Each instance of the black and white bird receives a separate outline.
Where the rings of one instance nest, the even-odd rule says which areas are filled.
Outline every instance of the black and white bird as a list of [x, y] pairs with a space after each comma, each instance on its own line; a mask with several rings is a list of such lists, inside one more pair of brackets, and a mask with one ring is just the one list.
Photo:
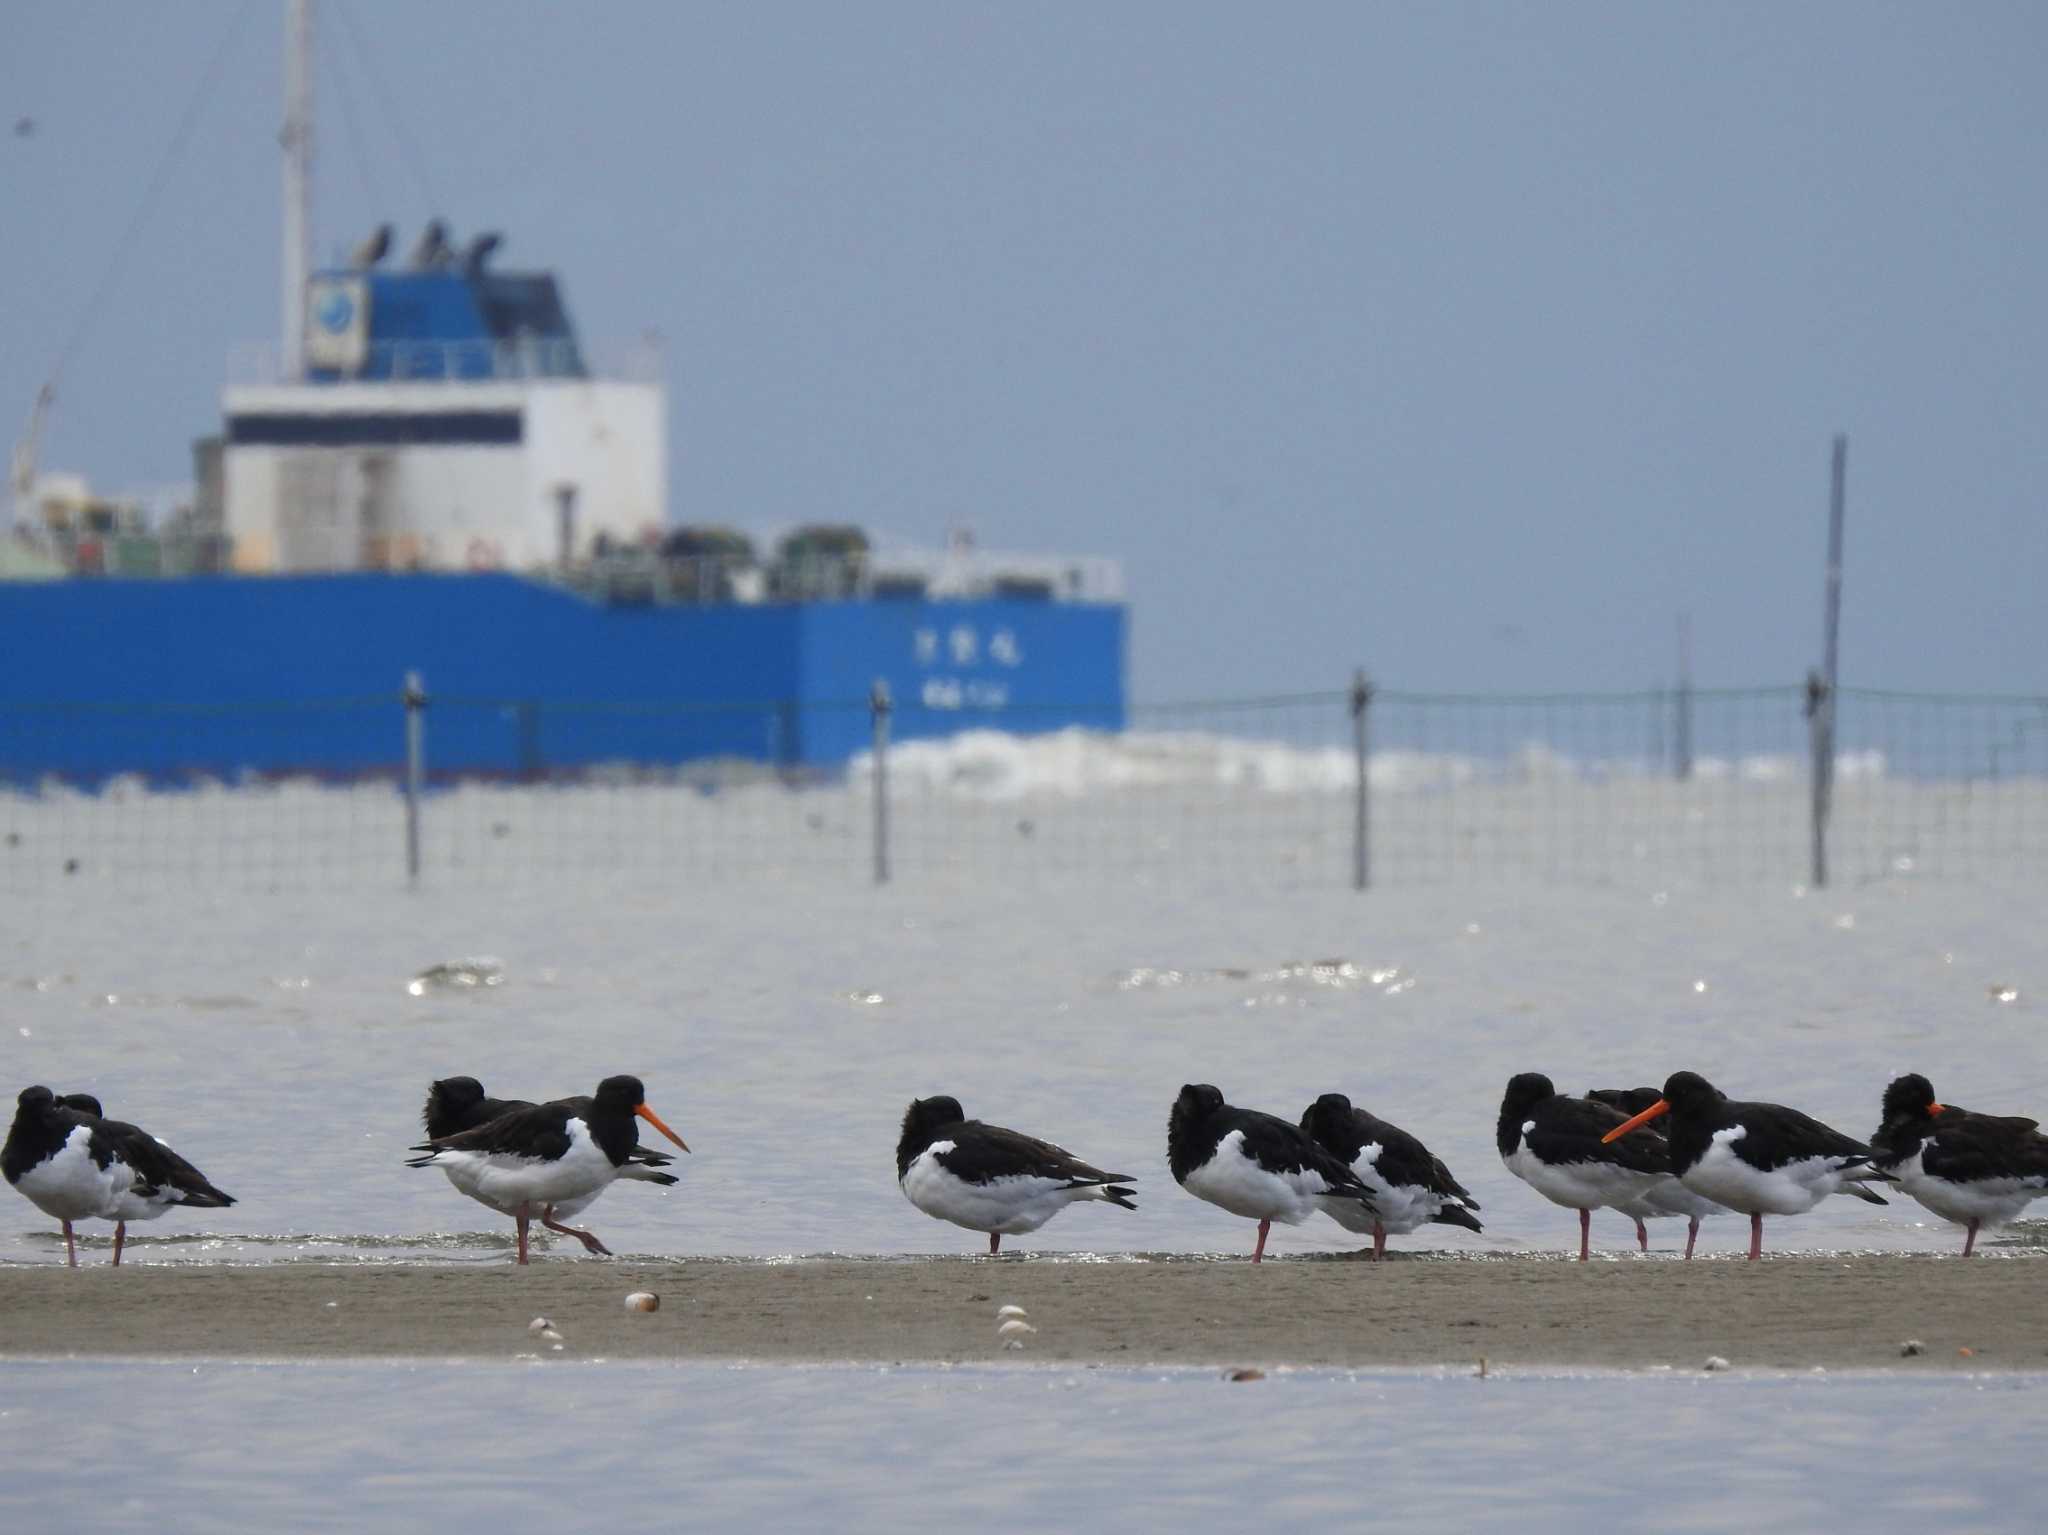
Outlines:
[[120, 1265], [127, 1221], [154, 1219], [176, 1204], [220, 1209], [236, 1202], [164, 1143], [134, 1125], [102, 1117], [97, 1099], [81, 1093], [61, 1100], [46, 1086], [31, 1086], [18, 1095], [17, 1112], [0, 1155], [0, 1169], [9, 1183], [62, 1224], [70, 1267], [77, 1267], [74, 1221], [99, 1218], [116, 1222], [113, 1265]]
[[[1683, 1257], [1689, 1260], [1693, 1257], [1701, 1220], [1708, 1216], [1728, 1213], [1727, 1208], [1685, 1187], [1674, 1175], [1663, 1180], [1629, 1203], [1616, 1207], [1618, 1212], [1634, 1220], [1640, 1251], [1648, 1252], [1648, 1233], [1645, 1222], [1650, 1219], [1682, 1217], [1689, 1221]], [[1586, 1099], [1604, 1104], [1626, 1117], [1644, 1110], [1661, 1097], [1660, 1091], [1652, 1086], [1627, 1089], [1596, 1089], [1587, 1091]]]
[[1035, 1231], [1072, 1202], [1098, 1200], [1135, 1210], [1133, 1180], [1127, 1175], [1106, 1172], [1081, 1161], [1059, 1146], [1012, 1130], [965, 1118], [958, 1099], [944, 1095], [912, 1100], [904, 1116], [895, 1158], [900, 1186], [911, 1203], [930, 1216], [988, 1235], [990, 1255], [998, 1253], [1001, 1237]]
[[[535, 1107], [528, 1100], [500, 1100], [488, 1097], [478, 1079], [460, 1075], [432, 1082], [421, 1117], [430, 1142], [482, 1126], [506, 1113]], [[609, 1255], [609, 1250], [593, 1233], [564, 1224], [595, 1201], [601, 1189], [584, 1196], [558, 1202], [541, 1212], [544, 1225], [579, 1239], [589, 1253]], [[675, 1161], [670, 1155], [636, 1145], [617, 1175], [622, 1179], [672, 1186], [680, 1180], [661, 1171]], [[440, 1163], [455, 1189], [504, 1215], [515, 1216], [514, 1208], [487, 1199], [481, 1191], [474, 1161]]]
[[448, 238], [448, 227], [445, 221], [437, 217], [430, 220], [418, 238], [409, 255], [409, 264], [416, 270], [442, 270], [452, 265], [456, 258], [456, 252]]
[[389, 222], [380, 224], [376, 230], [355, 247], [350, 256], [350, 267], [358, 269], [366, 269], [376, 266], [389, 252], [393, 243], [394, 227]]
[[1521, 1073], [1507, 1083], [1497, 1124], [1497, 1149], [1507, 1169], [1553, 1203], [1579, 1211], [1580, 1262], [1589, 1260], [1591, 1211], [1603, 1207], [1622, 1209], [1643, 1199], [1672, 1176], [1663, 1141], [1651, 1137], [1606, 1145], [1602, 1137], [1626, 1121], [1620, 1112], [1602, 1103], [1558, 1093], [1550, 1078], [1540, 1073]]
[[1967, 1228], [1963, 1256], [1972, 1256], [1979, 1229], [2015, 1220], [2030, 1202], [2048, 1193], [2048, 1141], [2032, 1118], [1985, 1115], [1938, 1102], [1928, 1078], [1912, 1072], [1890, 1082], [1882, 1098], [1882, 1123], [1870, 1143], [1879, 1168], [1897, 1178], [1906, 1192], [1934, 1214]]
[[1628, 1133], [1668, 1112], [1670, 1168], [1688, 1189], [1751, 1217], [1750, 1260], [1760, 1259], [1763, 1215], [1804, 1214], [1831, 1194], [1845, 1192], [1875, 1204], [1889, 1202], [1862, 1184], [1868, 1181], [1894, 1181], [1873, 1165], [1873, 1149], [1796, 1110], [1779, 1104], [1732, 1101], [1699, 1074], [1683, 1070], [1668, 1077], [1659, 1100], [1604, 1134], [1606, 1142], [1627, 1144]]
[[1377, 1211], [1373, 1193], [1352, 1169], [1317, 1143], [1305, 1130], [1276, 1116], [1228, 1105], [1219, 1089], [1208, 1084], [1187, 1084], [1181, 1088], [1170, 1113], [1168, 1132], [1169, 1165], [1177, 1181], [1192, 1194], [1231, 1213], [1260, 1223], [1252, 1262], [1260, 1263], [1272, 1221], [1299, 1224], [1318, 1211], [1335, 1215], [1340, 1211], [1369, 1221]]
[[646, 1104], [644, 1086], [636, 1077], [621, 1075], [603, 1079], [592, 1097], [572, 1097], [510, 1110], [480, 1125], [410, 1148], [424, 1154], [409, 1160], [407, 1166], [453, 1168], [451, 1180], [489, 1206], [509, 1213], [517, 1224], [517, 1263], [527, 1264], [529, 1222], [536, 1217], [549, 1229], [586, 1238], [554, 1217], [564, 1206], [595, 1197], [621, 1174], [639, 1144], [635, 1119], [644, 1119], [685, 1152], [690, 1149]]
[[1404, 1235], [1429, 1222], [1458, 1226], [1477, 1232], [1484, 1229], [1473, 1213], [1480, 1205], [1446, 1168], [1416, 1137], [1354, 1105], [1344, 1093], [1324, 1093], [1302, 1114], [1301, 1127], [1324, 1149], [1346, 1164], [1373, 1194], [1373, 1209], [1368, 1211], [1354, 1202], [1337, 1204], [1328, 1211], [1346, 1229], [1372, 1235], [1374, 1261], [1382, 1258], [1388, 1234]]

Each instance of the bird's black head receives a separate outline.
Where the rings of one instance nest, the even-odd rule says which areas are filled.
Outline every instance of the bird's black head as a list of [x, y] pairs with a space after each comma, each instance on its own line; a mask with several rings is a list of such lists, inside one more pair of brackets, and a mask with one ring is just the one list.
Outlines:
[[35, 1085], [24, 1089], [17, 1095], [17, 1105], [19, 1110], [35, 1112], [55, 1105], [55, 1096], [51, 1089], [42, 1085]]
[[1662, 1097], [1674, 1114], [1685, 1116], [1713, 1110], [1714, 1106], [1725, 1100], [1725, 1095], [1699, 1074], [1688, 1071], [1679, 1071], [1668, 1077], [1662, 1091]]
[[644, 1086], [639, 1078], [629, 1075], [617, 1075], [601, 1080], [593, 1097], [593, 1109], [588, 1117], [593, 1135], [618, 1164], [637, 1142], [637, 1132], [631, 1123], [635, 1117], [645, 1121], [685, 1152], [691, 1148], [647, 1106]]
[[94, 1118], [105, 1118], [100, 1100], [88, 1093], [72, 1093], [57, 1097], [55, 1101], [61, 1107], [87, 1114]]
[[1169, 1116], [1168, 1135], [1169, 1165], [1178, 1181], [1184, 1181], [1188, 1173], [1206, 1159], [1211, 1149], [1201, 1135], [1202, 1126], [1214, 1115], [1225, 1107], [1224, 1097], [1217, 1087], [1206, 1084], [1185, 1084], [1179, 1091]]
[[1325, 1149], [1348, 1164], [1356, 1156], [1361, 1144], [1354, 1107], [1346, 1094], [1332, 1092], [1323, 1094], [1306, 1109], [1300, 1121], [1300, 1128]]
[[1506, 1086], [1496, 1128], [1496, 1147], [1503, 1158], [1509, 1157], [1519, 1144], [1523, 1126], [1534, 1107], [1556, 1096], [1556, 1089], [1551, 1079], [1542, 1073], [1526, 1072], [1512, 1077]]
[[1319, 1096], [1304, 1113], [1301, 1123], [1303, 1128], [1312, 1132], [1312, 1121], [1348, 1118], [1353, 1111], [1353, 1104], [1346, 1094], [1330, 1092]]
[[942, 1138], [945, 1130], [964, 1121], [964, 1112], [958, 1100], [948, 1095], [937, 1095], [932, 1097], [912, 1100], [904, 1114], [896, 1155], [899, 1179], [907, 1171], [911, 1163], [934, 1142]]
[[1914, 1117], [1931, 1117], [1940, 1112], [1943, 1106], [1937, 1101], [1930, 1080], [1917, 1073], [1908, 1073], [1893, 1080], [1885, 1089], [1882, 1102], [1882, 1117], [1885, 1122]]
[[449, 1112], [464, 1112], [473, 1109], [484, 1101], [486, 1094], [481, 1082], [470, 1076], [457, 1076], [434, 1081], [430, 1086], [429, 1103]]
[[601, 1080], [594, 1095], [598, 1105], [606, 1107], [622, 1107], [629, 1114], [644, 1104], [646, 1095], [643, 1083], [636, 1077], [629, 1075], [617, 1075]]
[[1210, 1084], [1185, 1084], [1179, 1091], [1172, 1110], [1172, 1118], [1174, 1122], [1198, 1123], [1224, 1107], [1225, 1100], [1221, 1090]]
[[1519, 1121], [1531, 1107], [1557, 1095], [1553, 1081], [1542, 1073], [1527, 1072], [1513, 1076], [1507, 1085], [1502, 1102], [1501, 1116], [1503, 1120], [1511, 1118]]
[[423, 1124], [430, 1139], [452, 1134], [469, 1127], [475, 1111], [485, 1100], [485, 1090], [477, 1079], [465, 1075], [435, 1080], [430, 1087], [422, 1113]]

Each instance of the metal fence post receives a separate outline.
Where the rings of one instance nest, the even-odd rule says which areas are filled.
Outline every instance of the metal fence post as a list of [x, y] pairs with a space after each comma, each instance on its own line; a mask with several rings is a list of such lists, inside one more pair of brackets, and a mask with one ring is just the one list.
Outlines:
[[1356, 793], [1353, 848], [1353, 888], [1362, 892], [1370, 885], [1368, 712], [1374, 689], [1363, 668], [1355, 672], [1350, 695], [1350, 711], [1353, 719], [1356, 766]]
[[1809, 670], [1805, 687], [1805, 713], [1809, 723], [1811, 800], [1810, 809], [1810, 864], [1811, 884], [1815, 889], [1825, 888], [1828, 882], [1826, 832], [1830, 809], [1833, 759], [1833, 694], [1818, 671]]
[[873, 806], [873, 883], [879, 886], [887, 883], [890, 879], [887, 774], [887, 757], [892, 700], [886, 680], [877, 679], [872, 686], [869, 702], [871, 708], [874, 795]]
[[406, 864], [409, 883], [417, 886], [420, 870], [420, 810], [423, 791], [425, 746], [424, 719], [428, 698], [419, 672], [408, 672], [405, 676], [402, 695], [405, 712], [405, 742]]

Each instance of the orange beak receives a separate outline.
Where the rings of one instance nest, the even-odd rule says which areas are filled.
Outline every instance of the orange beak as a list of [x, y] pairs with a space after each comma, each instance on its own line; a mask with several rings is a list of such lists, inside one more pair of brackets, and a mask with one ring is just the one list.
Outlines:
[[1927, 1113], [1929, 1117], [1938, 1116], [1945, 1111], [1945, 1106], [1937, 1102], [1930, 1102], [1927, 1108]]
[[642, 1103], [635, 1108], [634, 1113], [644, 1119], [685, 1152], [690, 1150], [686, 1143], [657, 1116], [646, 1104]]
[[1602, 1144], [1610, 1143], [1633, 1130], [1668, 1112], [1670, 1106], [1667, 1101], [1661, 1099], [1602, 1136]]

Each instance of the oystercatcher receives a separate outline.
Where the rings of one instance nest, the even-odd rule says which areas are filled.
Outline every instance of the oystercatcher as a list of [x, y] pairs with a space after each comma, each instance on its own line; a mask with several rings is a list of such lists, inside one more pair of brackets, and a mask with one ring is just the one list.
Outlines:
[[1169, 1165], [1177, 1181], [1191, 1193], [1230, 1212], [1259, 1222], [1252, 1263], [1260, 1263], [1272, 1221], [1299, 1224], [1317, 1211], [1357, 1213], [1369, 1221], [1376, 1211], [1372, 1190], [1346, 1165], [1299, 1127], [1269, 1114], [1229, 1106], [1216, 1086], [1189, 1083], [1181, 1089], [1171, 1110], [1168, 1129]]
[[896, 1156], [899, 1184], [909, 1201], [928, 1215], [989, 1236], [989, 1254], [997, 1254], [1002, 1235], [1035, 1231], [1071, 1202], [1097, 1199], [1135, 1210], [1131, 1177], [1098, 1170], [1056, 1145], [1006, 1128], [966, 1119], [958, 1099], [943, 1095], [912, 1100], [904, 1116]]
[[2036, 1120], [1982, 1114], [1937, 1102], [1929, 1080], [1918, 1074], [1905, 1074], [1889, 1084], [1882, 1098], [1882, 1125], [1870, 1141], [1879, 1168], [1897, 1178], [1905, 1191], [1933, 1213], [1967, 1228], [1963, 1256], [1971, 1256], [1980, 1227], [2013, 1221], [2032, 1200], [2048, 1192], [2048, 1137], [2039, 1133]]
[[[1638, 1198], [1616, 1209], [1634, 1221], [1640, 1250], [1648, 1252], [1647, 1219], [1683, 1217], [1689, 1222], [1683, 1257], [1692, 1259], [1701, 1220], [1707, 1216], [1727, 1213], [1727, 1208], [1686, 1188], [1675, 1176], [1666, 1178]], [[1626, 1117], [1648, 1107], [1662, 1096], [1654, 1086], [1629, 1089], [1599, 1089], [1587, 1091], [1586, 1099], [1607, 1105]]]
[[[457, 1076], [432, 1082], [421, 1117], [429, 1141], [481, 1126], [509, 1112], [535, 1106], [524, 1100], [499, 1100], [488, 1097], [479, 1081], [473, 1077]], [[557, 1202], [541, 1211], [540, 1218], [547, 1228], [579, 1238], [588, 1252], [610, 1256], [609, 1249], [591, 1232], [564, 1223], [594, 1202], [602, 1189], [585, 1196]], [[619, 1178], [674, 1186], [680, 1179], [660, 1171], [675, 1161], [667, 1154], [636, 1146], [618, 1173]], [[506, 1216], [515, 1215], [515, 1209], [486, 1197], [478, 1185], [476, 1163], [441, 1164], [454, 1188]]]
[[407, 1166], [460, 1169], [451, 1181], [473, 1180], [479, 1201], [511, 1214], [517, 1224], [517, 1263], [526, 1265], [529, 1221], [537, 1214], [550, 1229], [585, 1237], [554, 1220], [552, 1213], [573, 1201], [593, 1198], [619, 1176], [637, 1145], [636, 1117], [647, 1121], [684, 1151], [690, 1149], [646, 1104], [643, 1084], [636, 1077], [621, 1075], [603, 1079], [593, 1096], [568, 1098], [508, 1111], [474, 1128], [431, 1140], [410, 1149], [425, 1154], [409, 1160]]
[[1355, 1203], [1337, 1205], [1328, 1212], [1346, 1229], [1372, 1235], [1374, 1261], [1381, 1260], [1388, 1234], [1406, 1234], [1429, 1222], [1460, 1226], [1476, 1232], [1484, 1229], [1472, 1213], [1480, 1205], [1439, 1160], [1416, 1137], [1354, 1105], [1344, 1093], [1324, 1093], [1302, 1114], [1301, 1127], [1324, 1149], [1346, 1164], [1372, 1192], [1374, 1207], [1370, 1212]]
[[1879, 1205], [1889, 1201], [1861, 1185], [1866, 1181], [1895, 1181], [1872, 1165], [1873, 1149], [1794, 1109], [1775, 1104], [1733, 1101], [1697, 1073], [1682, 1071], [1668, 1077], [1659, 1100], [1604, 1134], [1603, 1141], [1612, 1142], [1667, 1112], [1671, 1117], [1669, 1151], [1671, 1169], [1688, 1189], [1751, 1217], [1750, 1260], [1760, 1258], [1763, 1215], [1805, 1213], [1831, 1194], [1845, 1192]]
[[1616, 1145], [1605, 1144], [1603, 1135], [1626, 1122], [1623, 1115], [1608, 1105], [1557, 1093], [1551, 1079], [1540, 1073], [1521, 1073], [1507, 1083], [1497, 1124], [1497, 1148], [1506, 1168], [1552, 1202], [1578, 1211], [1581, 1237], [1579, 1261], [1589, 1260], [1591, 1210], [1602, 1207], [1624, 1208], [1644, 1198], [1672, 1176], [1664, 1145], [1658, 1139], [1638, 1139]]
[[82, 1093], [60, 1101], [47, 1086], [31, 1086], [18, 1094], [16, 1115], [0, 1155], [0, 1170], [8, 1181], [46, 1213], [62, 1221], [70, 1267], [77, 1267], [73, 1221], [105, 1218], [115, 1222], [114, 1266], [120, 1265], [127, 1221], [154, 1219], [175, 1204], [217, 1209], [235, 1204], [234, 1198], [213, 1186], [202, 1173], [160, 1141], [134, 1125], [103, 1118], [97, 1099]]

